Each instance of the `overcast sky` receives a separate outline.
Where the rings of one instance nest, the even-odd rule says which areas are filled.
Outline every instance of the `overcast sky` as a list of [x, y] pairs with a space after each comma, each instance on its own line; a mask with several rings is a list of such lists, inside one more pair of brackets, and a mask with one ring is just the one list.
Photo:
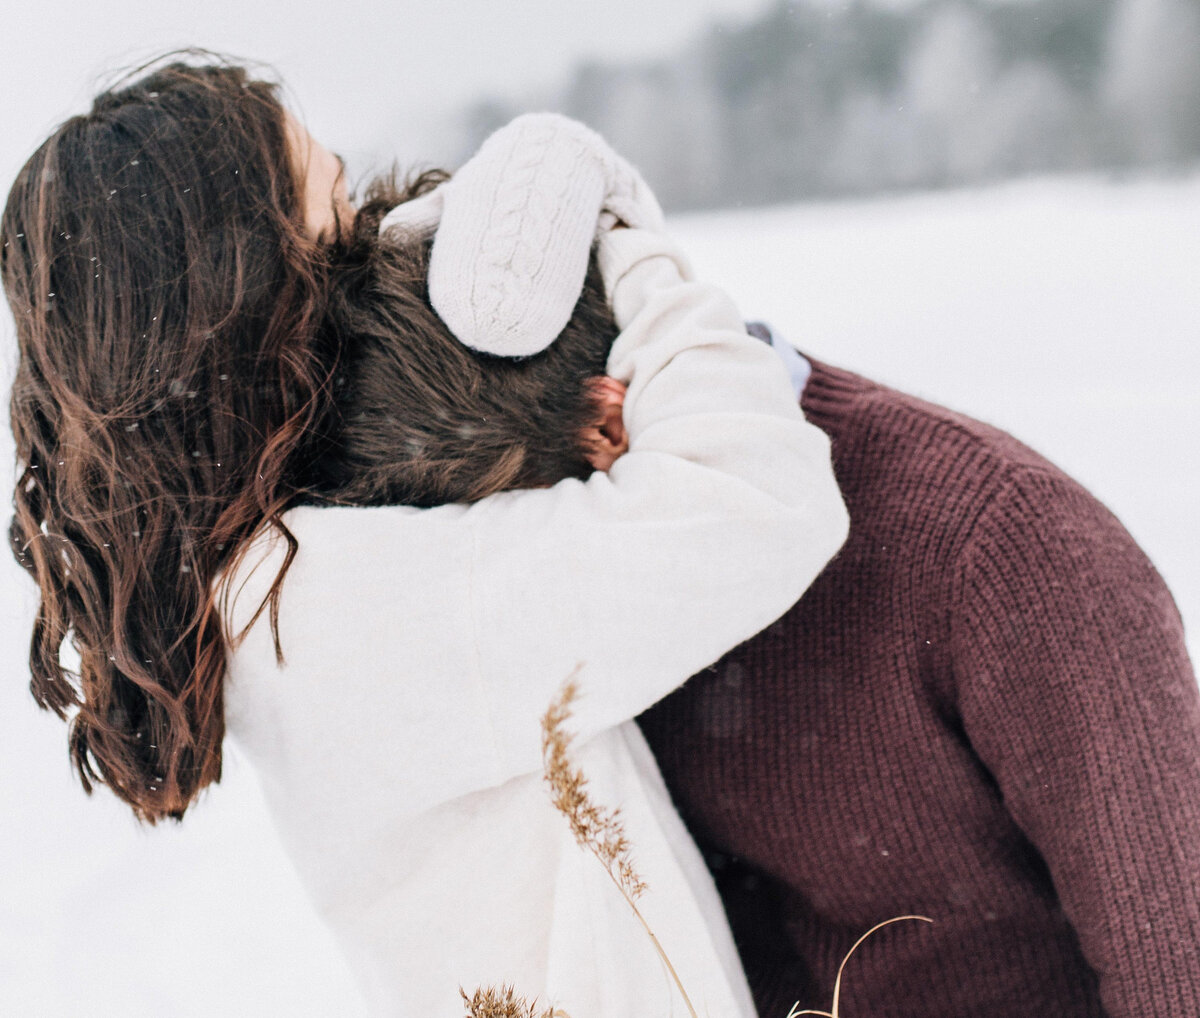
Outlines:
[[586, 57], [615, 58], [658, 55], [679, 47], [714, 21], [740, 21], [769, 7], [772, 0], [409, 0], [208, 0], [188, 3], [136, 0], [0, 0], [0, 177], [5, 191], [20, 164], [60, 119], [84, 107], [107, 72], [168, 48], [197, 45], [272, 64], [288, 85], [314, 135], [352, 158], [377, 149], [380, 136], [395, 133], [395, 154], [407, 161], [426, 156], [426, 124], [482, 93], [517, 94], [560, 81], [575, 62]]

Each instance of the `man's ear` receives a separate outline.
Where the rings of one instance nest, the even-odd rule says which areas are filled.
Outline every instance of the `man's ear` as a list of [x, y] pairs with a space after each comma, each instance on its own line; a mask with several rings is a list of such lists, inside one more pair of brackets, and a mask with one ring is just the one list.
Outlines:
[[618, 458], [629, 449], [628, 435], [623, 422], [622, 412], [626, 389], [624, 384], [609, 376], [597, 376], [588, 379], [585, 385], [595, 411], [594, 422], [583, 429], [579, 438], [586, 457], [595, 470], [608, 471]]

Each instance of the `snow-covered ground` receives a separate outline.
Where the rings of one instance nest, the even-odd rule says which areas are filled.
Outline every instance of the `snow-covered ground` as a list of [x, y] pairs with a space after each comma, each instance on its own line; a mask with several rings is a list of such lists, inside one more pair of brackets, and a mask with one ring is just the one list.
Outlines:
[[[768, 319], [811, 353], [1005, 427], [1076, 475], [1110, 506], [1144, 546], [1178, 596], [1195, 658], [1200, 647], [1200, 247], [1200, 178], [1112, 183], [1090, 178], [1034, 181], [960, 192], [680, 217], [673, 225], [704, 277], [726, 284], [748, 315]], [[265, 818], [253, 779], [236, 752], [227, 755], [226, 778], [179, 828], [140, 830], [104, 792], [87, 801], [68, 773], [63, 725], [35, 710], [23, 686], [31, 601], [27, 582], [5, 554], [0, 557], [0, 926], [0, 1014], [37, 1018], [128, 1016], [350, 1016], [361, 1013], [345, 967], [307, 907]], [[7, 436], [0, 440], [0, 458], [7, 465], [12, 452]], [[0, 338], [10, 351], [9, 322]]]

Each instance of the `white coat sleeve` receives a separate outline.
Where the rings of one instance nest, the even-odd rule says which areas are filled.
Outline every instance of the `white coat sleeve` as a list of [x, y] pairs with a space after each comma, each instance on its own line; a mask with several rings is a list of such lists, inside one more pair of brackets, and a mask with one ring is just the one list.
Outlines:
[[844, 541], [849, 523], [833, 475], [827, 437], [803, 418], [785, 371], [770, 347], [746, 335], [738, 309], [720, 289], [687, 279], [687, 266], [661, 234], [619, 229], [602, 237], [597, 256], [621, 331], [609, 357], [609, 373], [628, 384], [624, 413], [631, 446], [609, 471], [540, 491], [504, 493], [473, 506], [471, 603], [482, 686], [489, 704], [502, 773], [516, 774], [541, 767], [538, 722], [552, 696], [576, 666], [581, 666], [574, 728], [585, 736], [630, 719], [783, 614], [801, 595]]

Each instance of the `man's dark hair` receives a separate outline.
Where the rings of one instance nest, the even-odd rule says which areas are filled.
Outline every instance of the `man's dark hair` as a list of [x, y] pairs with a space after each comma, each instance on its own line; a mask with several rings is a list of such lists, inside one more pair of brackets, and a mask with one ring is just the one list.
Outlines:
[[445, 175], [432, 171], [400, 189], [387, 179], [373, 184], [336, 267], [325, 327], [329, 343], [341, 351], [334, 383], [334, 414], [314, 463], [313, 488], [330, 501], [360, 505], [407, 504], [426, 507], [451, 502], [473, 501], [501, 490], [549, 485], [568, 477], [586, 477], [592, 471], [580, 441], [581, 430], [599, 420], [587, 379], [604, 374], [608, 353], [617, 332], [593, 258], [579, 302], [565, 330], [545, 352], [519, 360], [478, 353], [460, 344], [430, 306], [427, 286], [429, 242], [378, 234], [378, 223], [386, 210], [443, 180]]

